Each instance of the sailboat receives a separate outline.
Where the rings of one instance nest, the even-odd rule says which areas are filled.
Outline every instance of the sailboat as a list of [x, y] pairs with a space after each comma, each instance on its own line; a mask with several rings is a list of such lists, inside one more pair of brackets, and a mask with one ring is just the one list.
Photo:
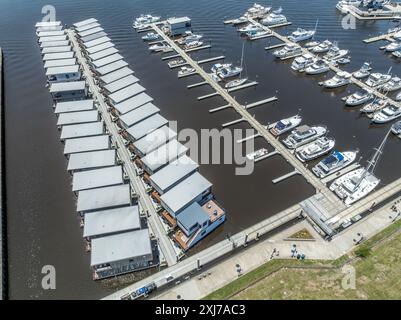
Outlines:
[[384, 139], [369, 162], [367, 168], [360, 168], [350, 172], [340, 177], [333, 182], [330, 187], [330, 190], [335, 192], [339, 198], [343, 200], [346, 205], [349, 206], [366, 196], [376, 188], [380, 182], [380, 179], [374, 176], [374, 172], [384, 148], [386, 142], [391, 130], [391, 128], [387, 133]]
[[248, 79], [247, 77], [243, 78], [242, 77], [243, 66], [244, 50], [244, 43], [243, 43], [241, 61], [241, 71], [239, 77], [239, 79], [232, 80], [225, 84], [225, 88], [228, 89], [236, 87], [241, 85], [245, 83]]

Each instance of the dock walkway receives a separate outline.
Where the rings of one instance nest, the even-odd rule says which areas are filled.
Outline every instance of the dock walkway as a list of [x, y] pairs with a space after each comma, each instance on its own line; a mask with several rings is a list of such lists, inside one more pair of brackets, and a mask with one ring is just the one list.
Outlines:
[[132, 187], [138, 194], [139, 198], [138, 200], [142, 208], [147, 211], [149, 217], [148, 219], [149, 225], [154, 235], [158, 240], [159, 246], [166, 261], [169, 266], [173, 265], [177, 263], [177, 257], [173, 246], [165, 231], [156, 211], [149, 196], [143, 186], [140, 177], [136, 175], [135, 169], [131, 160], [131, 156], [121, 136], [118, 132], [119, 129], [113, 121], [111, 115], [108, 111], [108, 107], [101, 93], [100, 89], [95, 82], [90, 68], [87, 61], [81, 51], [73, 30], [67, 30], [67, 32], [78, 60], [82, 67], [86, 80], [94, 99], [99, 103], [99, 110], [110, 134], [112, 141], [114, 141], [117, 146], [117, 151], [120, 159], [123, 161], [125, 170], [129, 177]]

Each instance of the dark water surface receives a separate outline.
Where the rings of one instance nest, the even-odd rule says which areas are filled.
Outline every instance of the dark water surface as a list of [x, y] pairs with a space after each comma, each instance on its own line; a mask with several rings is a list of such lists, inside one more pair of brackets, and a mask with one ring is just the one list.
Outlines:
[[[221, 21], [241, 15], [255, 1], [225, 0], [174, 0], [169, 1], [151, 0], [82, 1], [74, 0], [39, 1], [0, 0], [0, 44], [5, 54], [5, 81], [7, 186], [10, 278], [10, 298], [99, 298], [111, 291], [103, 285], [92, 281], [89, 266], [89, 255], [84, 252], [84, 245], [75, 212], [75, 199], [71, 191], [71, 178], [66, 172], [66, 161], [62, 154], [63, 146], [60, 142], [50, 96], [46, 88], [43, 66], [34, 31], [34, 24], [41, 19], [41, 8], [47, 4], [55, 5], [58, 19], [67, 25], [91, 17], [97, 18], [155, 101], [163, 116], [170, 120], [177, 120], [179, 129], [192, 128], [198, 131], [202, 128], [220, 128], [221, 124], [239, 118], [231, 109], [209, 115], [208, 110], [223, 104], [219, 97], [198, 102], [196, 97], [212, 91], [207, 86], [188, 90], [186, 85], [196, 82], [196, 78], [177, 80], [176, 71], [171, 71], [158, 55], [148, 53], [147, 47], [131, 27], [133, 18], [142, 13], [153, 13], [164, 17], [188, 15], [192, 18], [194, 30], [203, 34], [206, 40], [211, 40], [213, 48], [192, 55], [197, 59], [225, 54], [228, 61], [239, 62], [243, 41], [233, 27], [223, 25]], [[241, 102], [252, 102], [278, 94], [279, 101], [270, 105], [258, 107], [251, 111], [262, 124], [301, 112], [305, 123], [327, 125], [340, 150], [359, 148], [364, 159], [371, 155], [372, 147], [378, 145], [389, 126], [371, 126], [370, 121], [356, 110], [345, 110], [341, 98], [354, 89], [350, 87], [335, 91], [322, 90], [316, 77], [300, 76], [291, 71], [288, 63], [276, 62], [270, 53], [263, 49], [271, 40], [263, 39], [245, 44], [245, 63], [249, 78], [259, 81], [258, 87], [240, 91], [234, 95]], [[292, 170], [280, 156], [257, 163], [254, 173], [249, 176], [235, 176], [233, 165], [201, 165], [201, 173], [214, 184], [214, 191], [220, 203], [227, 209], [228, 218], [226, 223], [194, 249], [199, 250], [225, 237], [226, 233], [235, 233], [313, 194], [313, 190], [299, 175], [273, 187], [272, 179]], [[319, 17], [317, 40], [339, 40], [340, 47], [349, 49], [353, 62], [344, 68], [352, 72], [366, 60], [371, 61], [378, 72], [386, 72], [391, 65], [395, 74], [401, 75], [399, 63], [378, 50], [379, 44], [365, 45], [361, 40], [384, 31], [393, 24], [386, 22], [358, 22], [356, 30], [344, 30], [341, 26], [341, 16], [335, 11], [335, 0], [283, 1], [260, 1], [275, 7], [281, 6], [293, 25], [279, 30], [283, 35], [297, 27], [313, 28]], [[401, 175], [401, 141], [391, 135], [377, 173], [384, 185]], [[41, 290], [41, 268], [48, 264], [57, 267], [57, 289], [52, 291]], [[256, 139], [257, 147], [268, 146], [262, 139]], [[249, 128], [245, 123], [232, 128]]]

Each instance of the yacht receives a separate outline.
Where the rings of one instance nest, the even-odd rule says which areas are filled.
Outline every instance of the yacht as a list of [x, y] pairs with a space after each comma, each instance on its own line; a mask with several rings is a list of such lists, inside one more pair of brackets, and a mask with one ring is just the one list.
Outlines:
[[339, 64], [344, 65], [350, 63], [351, 61], [350, 57], [344, 57], [337, 60], [338, 65]]
[[365, 62], [361, 67], [360, 69], [353, 73], [353, 77], [357, 79], [361, 79], [369, 76], [372, 69], [371, 65], [369, 62]]
[[380, 112], [376, 113], [373, 117], [372, 122], [380, 124], [386, 123], [394, 120], [400, 117], [401, 115], [401, 108], [393, 105], [391, 105], [384, 107]]
[[323, 58], [327, 60], [330, 60], [335, 61], [340, 59], [348, 55], [349, 51], [340, 49], [339, 48], [336, 44], [333, 44], [327, 53]]
[[203, 35], [199, 34], [195, 34], [190, 31], [188, 31], [184, 34], [183, 38], [178, 41], [179, 44], [183, 45], [196, 41], [198, 41], [203, 38]]
[[384, 47], [384, 50], [387, 52], [392, 52], [397, 51], [401, 49], [401, 43], [396, 41], [394, 42], [393, 42]]
[[390, 92], [395, 91], [401, 89], [401, 78], [400, 78], [396, 76], [394, 77], [392, 77], [388, 82], [383, 85], [381, 89], [384, 91]]
[[158, 33], [150, 32], [148, 33], [144, 36], [143, 35], [142, 40], [147, 41], [154, 41], [158, 39], [159, 37]]
[[150, 51], [156, 51], [154, 52], [165, 50], [171, 48], [168, 44], [164, 43], [156, 43], [158, 44], [151, 45], [149, 48]]
[[195, 69], [191, 67], [187, 66], [182, 66], [178, 72], [178, 76], [180, 77], [191, 74], [195, 72]]
[[203, 45], [203, 42], [199, 41], [190, 41], [192, 42], [187, 42], [184, 46], [185, 50], [191, 49], [199, 47]]
[[230, 63], [220, 64], [222, 63], [217, 63], [215, 64], [211, 67], [211, 71], [214, 73], [216, 73], [222, 69], [224, 68], [228, 68], [232, 66], [232, 64]]
[[232, 20], [232, 23], [235, 27], [235, 25], [239, 25], [245, 23], [249, 22], [248, 21], [248, 18], [244, 16], [242, 16], [236, 19]]
[[392, 55], [397, 58], [401, 58], [401, 50], [397, 50], [397, 51], [392, 52]]
[[347, 85], [350, 83], [351, 75], [350, 73], [344, 71], [340, 71], [342, 72], [339, 72], [332, 78], [323, 82], [323, 86], [326, 88], [336, 88]]
[[247, 34], [248, 32], [263, 31], [263, 29], [256, 25], [252, 24], [249, 24], [246, 26], [238, 29], [238, 33], [239, 32], [243, 34]]
[[319, 178], [324, 178], [346, 167], [355, 161], [358, 151], [347, 151], [343, 152], [335, 151], [325, 158], [312, 168], [312, 172]]
[[330, 69], [330, 65], [334, 64], [332, 63], [322, 59], [320, 59], [305, 69], [306, 74], [314, 75], [324, 73], [329, 71]]
[[285, 15], [281, 14], [282, 10], [281, 6], [278, 10], [274, 11], [268, 15], [268, 16], [261, 20], [261, 24], [265, 25], [266, 26], [270, 26], [287, 23], [287, 19]]
[[311, 65], [316, 61], [316, 58], [311, 54], [309, 53], [307, 53], [303, 55], [295, 58], [291, 65], [291, 69], [295, 71], [301, 72], [305, 71], [306, 68]]
[[327, 153], [334, 148], [335, 144], [335, 140], [334, 138], [330, 138], [323, 136], [314, 141], [310, 143], [300, 147], [295, 150], [296, 157], [302, 162], [304, 162], [312, 160], [317, 158]]
[[324, 53], [328, 52], [333, 44], [329, 40], [325, 40], [317, 46], [312, 48], [311, 51], [311, 52], [316, 53]]
[[271, 8], [272, 7], [265, 7], [259, 4], [255, 3], [254, 4], [252, 7], [248, 9], [244, 16], [246, 17], [253, 18], [261, 18], [263, 17], [270, 12]]
[[314, 40], [310, 41], [304, 44], [304, 47], [310, 49], [318, 46], [319, 44], [320, 46], [320, 42], [318, 41], [312, 41]]
[[288, 37], [289, 40], [295, 42], [299, 42], [311, 39], [315, 34], [316, 32], [316, 30], [307, 30], [300, 28], [299, 28], [295, 31], [289, 36]]
[[396, 135], [401, 135], [401, 121], [397, 121], [399, 122], [394, 123], [391, 128], [392, 133]]
[[158, 16], [153, 16], [149, 14], [145, 14], [147, 15], [142, 15], [134, 20], [133, 25], [134, 28], [137, 29], [148, 25], [152, 23], [158, 22], [160, 19], [160, 17]]
[[374, 95], [370, 92], [364, 89], [362, 89], [358, 91], [347, 97], [345, 104], [349, 106], [356, 106], [367, 102], [373, 99]]
[[264, 30], [260, 30], [258, 31], [251, 31], [246, 33], [246, 36], [251, 40], [256, 39], [258, 38], [266, 35], [270, 33], [269, 32]]
[[168, 61], [168, 66], [171, 68], [173, 68], [177, 66], [185, 63], [185, 60], [181, 58], [176, 58], [178, 59], [173, 60], [169, 62]]
[[365, 83], [370, 87], [374, 88], [378, 88], [382, 86], [391, 79], [391, 75], [390, 74], [372, 73], [366, 81]]
[[372, 102], [367, 104], [360, 109], [361, 112], [366, 113], [371, 113], [380, 110], [385, 107], [388, 103], [387, 99], [383, 99], [377, 98], [372, 101]]
[[256, 151], [246, 155], [246, 157], [249, 159], [247, 160], [255, 161], [268, 154], [268, 150], [266, 148], [262, 148]]
[[302, 53], [302, 50], [300, 46], [296, 44], [294, 44], [290, 43], [292, 44], [287, 44], [284, 48], [274, 51], [273, 54], [276, 58], [281, 58], [281, 59], [297, 55]]
[[235, 66], [236, 67], [231, 66], [229, 67], [225, 67], [220, 69], [217, 73], [218, 76], [223, 79], [230, 78], [239, 75], [242, 71], [243, 69], [244, 68]]
[[302, 119], [302, 117], [298, 115], [294, 116], [280, 120], [270, 126], [271, 127], [270, 131], [274, 136], [278, 136], [286, 132], [287, 132], [296, 127], [301, 123]]
[[291, 133], [287, 138], [283, 140], [283, 144], [289, 149], [293, 149], [297, 148], [314, 140], [326, 134], [327, 128], [323, 126], [315, 126], [311, 127], [307, 125], [302, 125], [295, 129]]

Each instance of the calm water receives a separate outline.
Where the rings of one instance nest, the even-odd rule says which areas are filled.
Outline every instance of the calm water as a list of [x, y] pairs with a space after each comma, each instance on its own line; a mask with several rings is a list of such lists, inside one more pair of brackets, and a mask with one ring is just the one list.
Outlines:
[[[214, 48], [192, 55], [197, 59], [224, 54], [229, 61], [239, 62], [243, 41], [232, 27], [221, 24], [224, 19], [237, 17], [252, 5], [254, 1], [227, 0], [215, 1], [176, 0], [166, 1], [153, 0], [85, 1], [72, 0], [44, 1], [0, 0], [0, 45], [5, 53], [7, 193], [9, 230], [10, 298], [98, 298], [110, 292], [103, 285], [92, 281], [89, 266], [89, 255], [84, 252], [84, 246], [75, 213], [75, 200], [71, 191], [71, 178], [66, 172], [66, 161], [62, 154], [63, 146], [59, 141], [59, 133], [56, 128], [56, 119], [51, 108], [52, 101], [46, 88], [42, 62], [34, 31], [34, 24], [41, 19], [41, 7], [50, 3], [56, 7], [58, 19], [69, 25], [82, 19], [96, 17], [134, 70], [167, 119], [178, 121], [179, 128], [220, 128], [222, 123], [239, 118], [234, 111], [228, 110], [213, 114], [208, 113], [209, 109], [222, 105], [223, 101], [218, 97], [199, 102], [195, 98], [212, 90], [206, 86], [188, 90], [186, 85], [196, 82], [195, 77], [179, 80], [158, 55], [148, 53], [147, 47], [131, 28], [132, 18], [142, 13], [153, 13], [164, 17], [187, 15], [192, 18], [194, 30], [203, 34], [206, 40], [211, 40]], [[336, 139], [338, 149], [359, 148], [364, 159], [371, 155], [373, 145], [377, 146], [385, 134], [387, 126], [371, 126], [368, 119], [360, 116], [358, 110], [346, 110], [340, 98], [356, 88], [349, 87], [335, 91], [327, 91], [318, 86], [318, 78], [295, 75], [287, 63], [277, 62], [263, 48], [271, 41], [264, 39], [245, 43], [245, 61], [248, 77], [261, 83], [255, 88], [247, 89], [235, 94], [238, 100], [245, 103], [267, 98], [277, 93], [279, 101], [273, 104], [256, 108], [251, 111], [262, 124], [301, 112], [307, 124], [325, 124]], [[292, 170], [279, 156], [257, 163], [254, 173], [250, 176], [235, 176], [232, 165], [201, 165], [201, 173], [213, 182], [215, 195], [228, 212], [228, 221], [199, 245], [195, 250], [199, 250], [225, 237], [226, 233], [235, 233], [311, 195], [314, 190], [300, 177], [294, 177], [278, 185], [272, 186], [271, 179]], [[319, 21], [317, 40], [337, 40], [342, 48], [350, 49], [353, 62], [344, 68], [352, 72], [366, 60], [372, 61], [376, 70], [386, 72], [391, 65], [395, 74], [401, 75], [400, 64], [378, 50], [380, 44], [366, 45], [360, 40], [384, 31], [393, 24], [388, 22], [374, 22], [358, 23], [356, 30], [342, 30], [341, 17], [334, 8], [335, 0], [312, 0], [305, 2], [297, 0], [259, 2], [282, 8], [293, 25], [279, 30], [284, 35], [297, 27], [314, 28], [317, 17]], [[391, 137], [377, 172], [384, 185], [399, 177], [401, 166], [401, 140]], [[50, 292], [41, 290], [41, 267], [49, 264], [55, 266], [57, 271], [57, 289]], [[257, 147], [268, 146], [263, 140], [256, 139]], [[245, 123], [233, 128], [249, 128]]]

